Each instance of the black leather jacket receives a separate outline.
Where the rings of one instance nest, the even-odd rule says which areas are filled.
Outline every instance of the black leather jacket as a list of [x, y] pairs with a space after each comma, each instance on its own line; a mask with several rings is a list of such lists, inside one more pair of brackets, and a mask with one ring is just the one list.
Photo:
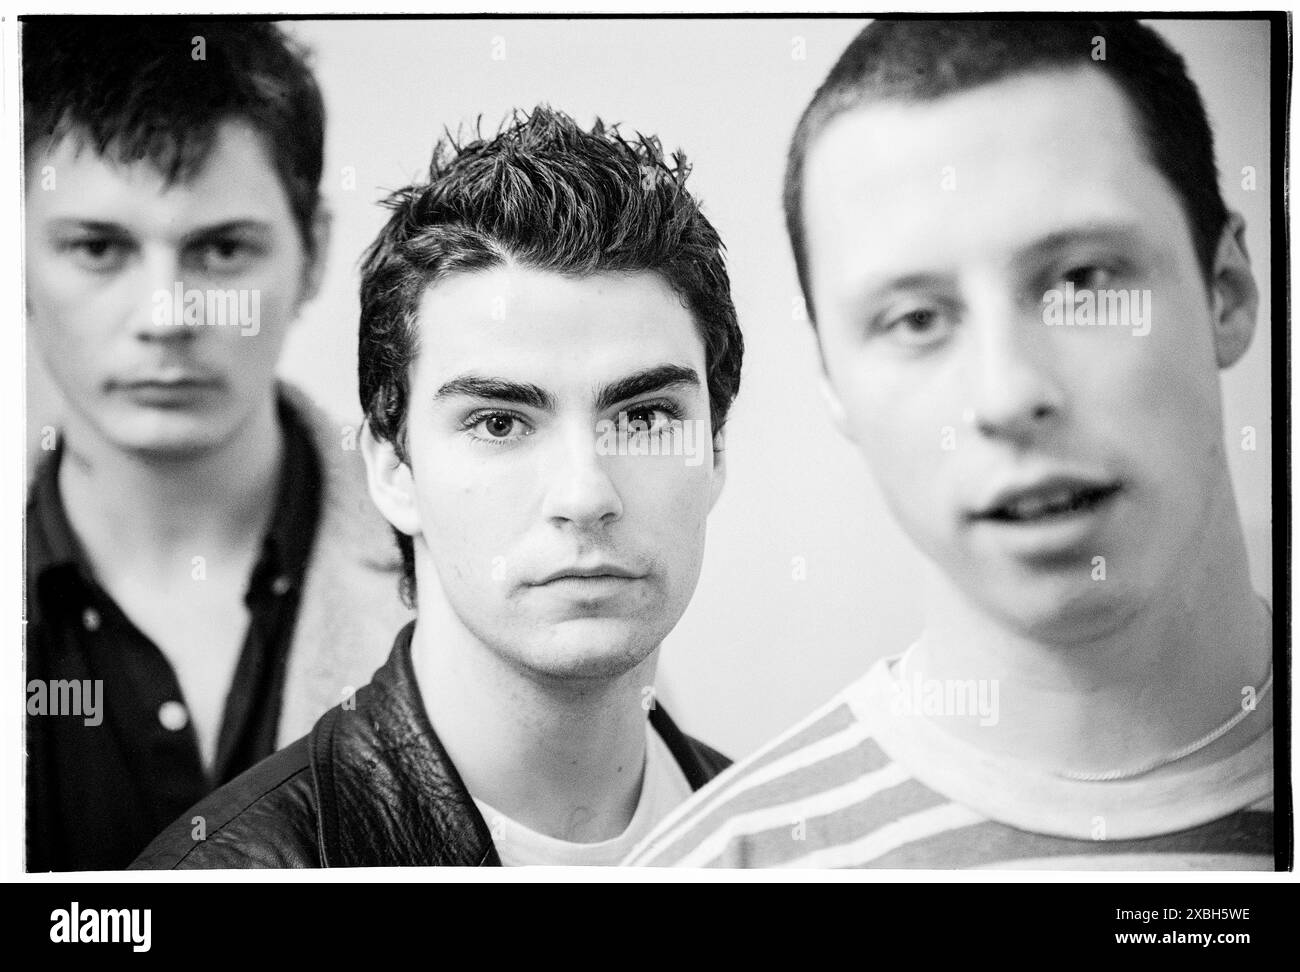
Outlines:
[[[410, 650], [413, 622], [402, 629], [388, 660], [356, 695], [354, 709], [337, 706], [323, 715], [308, 735], [264, 760], [204, 799], [160, 834], [131, 865], [132, 869], [366, 866], [477, 866], [501, 864], [486, 824], [428, 720], [417, 691]], [[681, 733], [658, 705], [650, 712], [650, 720], [679, 764], [692, 788], [698, 789], [730, 763], [726, 757]]]

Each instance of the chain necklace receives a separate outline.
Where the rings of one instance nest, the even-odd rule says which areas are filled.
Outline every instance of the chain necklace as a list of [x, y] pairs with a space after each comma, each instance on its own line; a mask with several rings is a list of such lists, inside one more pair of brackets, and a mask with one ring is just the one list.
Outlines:
[[[1248, 708], [1244, 707], [1227, 720], [1203, 736], [1171, 753], [1154, 759], [1133, 769], [1116, 769], [1092, 772], [1064, 770], [1051, 770], [1052, 774], [1060, 778], [1080, 782], [1111, 782], [1131, 779], [1143, 776], [1163, 767], [1187, 758], [1203, 750], [1230, 732], [1250, 715], [1266, 697], [1273, 683], [1273, 667], [1271, 663], [1268, 674], [1262, 685], [1255, 694], [1254, 704]], [[900, 660], [898, 668], [900, 683], [905, 677], [906, 666], [911, 653], [910, 647]], [[1264, 602], [1271, 618], [1271, 608]]]
[[[1082, 772], [1066, 770], [1052, 771], [1057, 777], [1078, 782], [1109, 782], [1132, 779], [1146, 775], [1160, 768], [1185, 759], [1206, 748], [1231, 731], [1256, 709], [1268, 694], [1273, 682], [1273, 667], [1271, 662], [1266, 679], [1255, 694], [1254, 704], [1249, 707], [1244, 706], [1230, 718], [1208, 733], [1189, 744], [1167, 755], [1155, 759], [1132, 769], [1118, 769], [1094, 772]], [[1264, 598], [1259, 598], [1272, 621], [1271, 607]]]
[[1065, 770], [1053, 771], [1056, 776], [1070, 780], [1084, 782], [1107, 782], [1131, 779], [1145, 775], [1165, 766], [1184, 759], [1204, 749], [1228, 733], [1244, 720], [1266, 696], [1272, 686], [1273, 672], [1271, 664], [1269, 674], [1256, 695], [1255, 706], [1243, 708], [1222, 724], [1197, 740], [1165, 756], [1154, 759], [1133, 769], [1092, 772], [1080, 772]]

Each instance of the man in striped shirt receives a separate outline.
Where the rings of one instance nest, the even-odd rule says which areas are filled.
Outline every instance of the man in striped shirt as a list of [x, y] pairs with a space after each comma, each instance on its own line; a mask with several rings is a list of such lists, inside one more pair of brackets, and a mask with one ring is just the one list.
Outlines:
[[1220, 196], [1206, 112], [1179, 56], [1153, 31], [1133, 21], [894, 21], [873, 22], [844, 53], [802, 117], [790, 154], [786, 189], [787, 225], [824, 362], [826, 392], [837, 424], [863, 454], [900, 522], [933, 564], [924, 628], [915, 642], [679, 807], [629, 858], [632, 864], [743, 867], [1255, 869], [1275, 867], [1273, 812], [1271, 613], [1253, 589], [1225, 455], [1218, 370], [1239, 360], [1251, 340], [1259, 299], [1244, 244], [1244, 222]]

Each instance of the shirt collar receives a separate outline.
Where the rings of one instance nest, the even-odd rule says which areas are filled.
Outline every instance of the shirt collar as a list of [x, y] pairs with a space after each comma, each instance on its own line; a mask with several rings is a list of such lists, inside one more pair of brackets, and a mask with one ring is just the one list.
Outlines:
[[61, 443], [40, 463], [31, 486], [27, 508], [27, 574], [34, 580], [41, 607], [48, 611], [56, 609], [55, 600], [70, 582], [84, 584], [90, 579], [85, 556], [68, 520], [58, 487], [58, 473], [63, 457], [63, 449]]
[[249, 586], [249, 596], [269, 585], [298, 584], [310, 558], [320, 514], [322, 481], [320, 462], [304, 422], [282, 394], [278, 400], [278, 414], [283, 444], [281, 467], [273, 511], [259, 561]]
[[[286, 582], [297, 585], [310, 558], [320, 513], [322, 477], [320, 462], [303, 421], [282, 393], [276, 401], [283, 443], [283, 455], [272, 516], [258, 562], [247, 593]], [[54, 599], [67, 590], [59, 585], [70, 582], [88, 585], [92, 579], [89, 562], [69, 522], [58, 485], [58, 474], [64, 455], [61, 435], [55, 449], [40, 463], [31, 486], [27, 508], [27, 574], [32, 577], [47, 613], [58, 609]]]

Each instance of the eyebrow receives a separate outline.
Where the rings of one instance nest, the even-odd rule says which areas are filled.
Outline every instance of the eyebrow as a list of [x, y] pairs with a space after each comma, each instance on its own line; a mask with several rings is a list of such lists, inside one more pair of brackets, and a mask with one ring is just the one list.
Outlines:
[[438, 402], [457, 396], [494, 400], [553, 412], [556, 401], [551, 394], [537, 385], [503, 379], [468, 374], [456, 377], [444, 383], [433, 396], [433, 401]]
[[185, 240], [193, 240], [213, 236], [244, 232], [249, 233], [264, 233], [270, 231], [271, 227], [269, 222], [251, 218], [241, 218], [199, 227], [186, 233]]
[[602, 411], [620, 402], [653, 392], [676, 388], [699, 388], [700, 378], [694, 369], [674, 364], [665, 364], [637, 372], [604, 386], [597, 395], [597, 410]]
[[[556, 399], [551, 393], [535, 384], [472, 374], [464, 374], [451, 379], [441, 385], [433, 397], [434, 403], [459, 396], [504, 402], [546, 411], [556, 411]], [[636, 372], [600, 387], [596, 399], [596, 409], [602, 411], [618, 403], [641, 395], [676, 387], [698, 388], [701, 383], [697, 372], [691, 368], [675, 364], [664, 364]]]
[[51, 230], [62, 232], [69, 231], [84, 231], [107, 235], [128, 235], [126, 228], [119, 223], [110, 221], [81, 219], [73, 217], [61, 217], [50, 221], [49, 226]]
[[[1052, 232], [1017, 249], [1011, 259], [1018, 264], [1081, 242], [1106, 241], [1133, 244], [1141, 239], [1140, 226], [1126, 222], [1106, 222], [1085, 224]], [[921, 272], [905, 274], [869, 284], [859, 290], [859, 301], [866, 303], [877, 302], [888, 294], [896, 292], [940, 287], [952, 281], [952, 275], [940, 272]]]
[[[250, 218], [240, 218], [198, 227], [185, 233], [181, 240], [188, 242], [227, 234], [244, 232], [262, 234], [270, 231], [270, 224], [261, 220]], [[133, 235], [128, 227], [118, 222], [96, 219], [83, 219], [75, 217], [60, 217], [51, 221], [49, 228], [56, 232], [79, 231], [104, 235], [127, 236]]]
[[1101, 241], [1131, 243], [1140, 240], [1142, 234], [1139, 225], [1123, 222], [1108, 222], [1081, 225], [1050, 233], [1021, 248], [1018, 254], [1018, 258], [1064, 248], [1080, 242]]

